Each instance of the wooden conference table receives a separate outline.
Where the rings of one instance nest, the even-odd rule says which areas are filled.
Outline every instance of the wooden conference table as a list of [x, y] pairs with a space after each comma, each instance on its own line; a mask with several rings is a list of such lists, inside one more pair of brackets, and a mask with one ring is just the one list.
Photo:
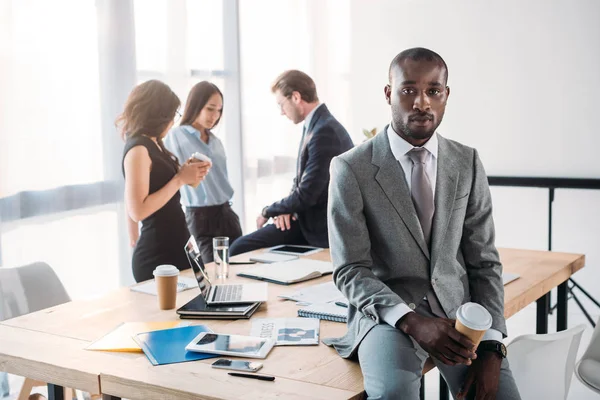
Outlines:
[[[264, 368], [259, 372], [277, 377], [274, 382], [269, 382], [231, 377], [224, 371], [210, 368], [213, 359], [153, 367], [142, 353], [92, 352], [83, 348], [123, 322], [177, 320], [174, 310], [164, 311], [158, 310], [156, 297], [121, 288], [98, 299], [75, 301], [5, 321], [0, 324], [0, 370], [38, 380], [48, 382], [50, 400], [62, 398], [63, 386], [102, 394], [104, 398], [159, 399], [360, 399], [363, 391], [362, 375], [358, 363], [341, 359], [333, 349], [324, 345], [275, 347], [264, 361]], [[538, 301], [538, 333], [547, 328], [548, 292], [559, 285], [565, 286], [569, 277], [584, 266], [584, 255], [575, 254], [509, 249], [499, 249], [505, 271], [519, 274], [520, 278], [505, 286], [505, 316], [508, 318], [534, 301]], [[289, 286], [269, 284], [269, 301], [261, 306], [252, 318], [271, 317], [296, 317], [297, 307], [294, 302], [281, 300], [277, 296], [297, 289], [331, 280], [331, 275]], [[197, 320], [192, 323], [208, 325], [214, 332], [248, 334], [252, 320]], [[321, 338], [340, 336], [346, 332], [346, 324], [321, 321]], [[178, 293], [177, 308], [200, 293], [196, 288]], [[232, 265], [229, 282], [250, 281], [234, 275], [239, 271], [252, 266], [244, 265]], [[566, 289], [563, 296], [559, 294], [558, 313], [566, 317]], [[322, 260], [330, 260], [329, 251], [325, 250], [307, 257]], [[231, 259], [243, 260], [249, 257], [245, 254]], [[212, 263], [207, 265], [210, 275], [213, 267]], [[192, 276], [189, 269], [183, 275]]]

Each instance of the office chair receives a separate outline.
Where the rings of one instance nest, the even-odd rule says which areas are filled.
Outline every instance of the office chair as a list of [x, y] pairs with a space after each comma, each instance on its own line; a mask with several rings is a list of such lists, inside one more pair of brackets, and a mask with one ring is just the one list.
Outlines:
[[507, 346], [510, 367], [520, 393], [523, 400], [554, 399], [567, 399], [575, 364], [578, 349], [585, 326], [582, 324], [567, 330], [548, 334], [533, 334], [518, 336]]
[[[0, 268], [0, 320], [5, 320], [65, 303], [71, 300], [54, 270], [47, 264], [43, 262], [38, 262], [15, 268]], [[27, 378], [26, 377], [17, 400], [26, 400], [29, 396], [33, 387], [40, 386], [46, 386], [46, 383]], [[73, 396], [73, 390], [65, 388], [65, 399], [71, 400]]]
[[584, 354], [575, 366], [575, 374], [580, 381], [588, 388], [596, 393], [600, 394], [600, 323], [597, 323], [590, 342]]

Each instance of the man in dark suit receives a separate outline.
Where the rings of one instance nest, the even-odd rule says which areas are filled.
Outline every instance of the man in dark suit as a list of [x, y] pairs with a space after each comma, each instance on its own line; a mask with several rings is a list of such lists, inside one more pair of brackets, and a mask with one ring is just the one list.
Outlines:
[[[230, 247], [230, 254], [234, 255], [261, 248], [284, 244], [310, 245], [325, 248], [329, 247], [327, 225], [327, 215], [329, 168], [332, 158], [341, 154], [353, 147], [352, 141], [344, 127], [334, 118], [325, 105], [319, 102], [314, 81], [306, 74], [297, 70], [289, 70], [281, 74], [276, 80], [271, 88], [282, 113], [295, 124], [303, 122], [303, 134], [299, 149], [296, 172], [291, 193], [286, 197], [264, 208], [257, 219], [257, 231], [237, 239]], [[266, 224], [272, 217], [274, 224]]]

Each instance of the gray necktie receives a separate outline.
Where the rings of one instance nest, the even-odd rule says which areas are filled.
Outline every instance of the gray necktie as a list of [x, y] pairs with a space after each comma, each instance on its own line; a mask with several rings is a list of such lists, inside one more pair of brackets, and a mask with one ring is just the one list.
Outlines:
[[[435, 210], [432, 185], [425, 171], [425, 162], [429, 152], [423, 148], [414, 148], [407, 154], [413, 163], [411, 175], [411, 196], [422, 230], [428, 248], [431, 248], [431, 232], [433, 216]], [[430, 288], [426, 295], [428, 301], [431, 309], [434, 314], [440, 317], [447, 317], [437, 298], [432, 288]]]
[[414, 148], [407, 154], [413, 163], [411, 178], [411, 197], [416, 210], [425, 240], [429, 248], [431, 237], [431, 229], [434, 211], [434, 206], [433, 191], [431, 183], [425, 171], [425, 162], [429, 152], [423, 148]]

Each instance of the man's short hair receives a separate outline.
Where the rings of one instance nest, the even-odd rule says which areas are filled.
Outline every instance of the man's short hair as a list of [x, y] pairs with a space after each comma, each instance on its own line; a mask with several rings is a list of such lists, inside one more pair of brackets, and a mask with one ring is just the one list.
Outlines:
[[276, 81], [272, 84], [271, 91], [274, 93], [278, 91], [285, 97], [290, 97], [294, 91], [298, 92], [303, 100], [309, 103], [318, 102], [318, 98], [315, 84], [312, 78], [302, 71], [296, 70], [287, 70], [277, 77]]
[[433, 51], [425, 48], [420, 47], [416, 47], [405, 50], [395, 56], [390, 65], [389, 70], [389, 80], [391, 83], [392, 77], [392, 72], [395, 67], [399, 65], [404, 61], [408, 59], [415, 61], [425, 61], [434, 62], [444, 69], [445, 72], [444, 77], [447, 84], [448, 78], [448, 68], [446, 63], [440, 55]]

